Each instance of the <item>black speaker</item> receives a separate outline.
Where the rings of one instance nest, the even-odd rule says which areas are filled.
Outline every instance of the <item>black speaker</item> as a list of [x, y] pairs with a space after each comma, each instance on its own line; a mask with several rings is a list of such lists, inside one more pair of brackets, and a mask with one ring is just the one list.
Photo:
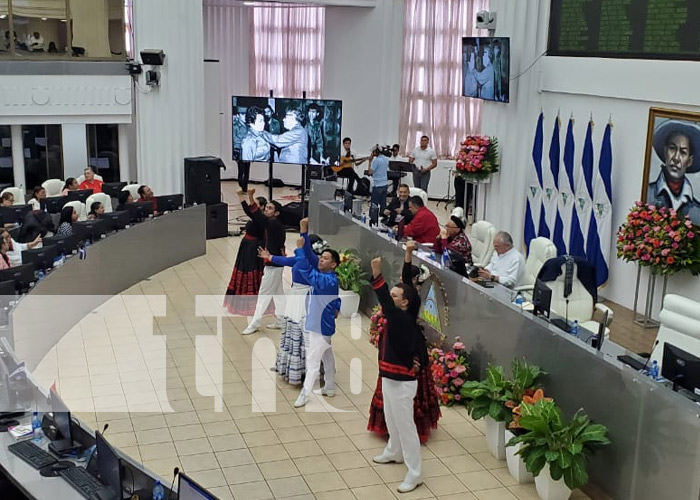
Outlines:
[[220, 168], [226, 168], [223, 162], [220, 158], [209, 156], [184, 158], [185, 180], [185, 202], [187, 205], [198, 204], [216, 204], [221, 202], [221, 177]]
[[[282, 207], [279, 218], [280, 222], [286, 227], [291, 228], [299, 228], [300, 221], [304, 216], [301, 202], [292, 202]], [[308, 213], [308, 201], [305, 201], [306, 211]]]
[[213, 204], [207, 205], [206, 234], [206, 239], [214, 239], [228, 236], [228, 205], [224, 203]]

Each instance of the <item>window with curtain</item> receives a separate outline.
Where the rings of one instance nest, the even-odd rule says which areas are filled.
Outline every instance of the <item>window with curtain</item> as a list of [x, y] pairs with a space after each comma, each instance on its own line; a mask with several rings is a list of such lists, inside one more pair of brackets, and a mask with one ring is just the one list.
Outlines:
[[267, 96], [271, 89], [276, 97], [301, 97], [305, 90], [309, 98], [320, 97], [322, 92], [322, 75], [325, 45], [325, 7], [316, 7], [278, 4], [251, 6], [250, 17], [252, 38], [250, 53], [250, 90], [253, 95]]
[[403, 69], [402, 74], [400, 136], [408, 152], [417, 146], [422, 135], [430, 137], [432, 146], [440, 157], [453, 157], [465, 136], [478, 131], [480, 123], [480, 104], [479, 100], [462, 97], [462, 36], [479, 36], [480, 30], [475, 30], [474, 21], [476, 13], [481, 10], [488, 10], [488, 0], [405, 0]]

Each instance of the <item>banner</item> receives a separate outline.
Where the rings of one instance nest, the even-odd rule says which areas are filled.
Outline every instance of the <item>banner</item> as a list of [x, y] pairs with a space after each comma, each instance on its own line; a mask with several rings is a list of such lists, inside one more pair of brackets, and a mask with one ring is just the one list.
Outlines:
[[596, 281], [598, 287], [608, 280], [610, 250], [612, 242], [612, 224], [611, 220], [612, 200], [611, 172], [612, 166], [611, 123], [608, 123], [604, 133], [601, 149], [598, 170], [594, 173], [592, 207], [592, 218], [586, 250], [588, 260], [596, 267]]
[[537, 237], [538, 229], [540, 218], [544, 213], [542, 206], [542, 164], [543, 142], [543, 122], [544, 116], [541, 111], [537, 123], [535, 136], [533, 141], [532, 156], [533, 164], [534, 168], [529, 170], [527, 181], [527, 199], [524, 232], [524, 241], [529, 254], [529, 245], [531, 240]]

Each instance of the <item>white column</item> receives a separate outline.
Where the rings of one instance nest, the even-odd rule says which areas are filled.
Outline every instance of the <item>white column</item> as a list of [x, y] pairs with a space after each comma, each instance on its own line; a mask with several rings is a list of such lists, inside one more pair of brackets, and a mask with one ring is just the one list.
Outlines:
[[164, 65], [158, 68], [161, 74], [159, 87], [146, 89], [144, 74], [139, 77], [139, 89], [136, 93], [137, 153], [137, 167], [138, 181], [150, 186], [156, 194], [184, 192], [184, 157], [204, 155], [204, 111], [202, 2], [190, 0], [150, 0], [134, 2], [134, 21], [136, 54], [145, 49], [162, 49], [166, 55]]
[[24, 153], [21, 125], [11, 125], [11, 141], [13, 166], [14, 186], [26, 189]]
[[86, 124], [82, 123], [76, 124], [68, 124], [64, 123], [61, 127], [62, 137], [62, 146], [64, 170], [64, 178], [72, 177], [76, 178], [83, 174], [88, 164], [88, 156], [87, 139]]
[[129, 182], [133, 179], [130, 173], [130, 163], [129, 159], [130, 149], [128, 133], [127, 129], [128, 125], [124, 124], [118, 124], [118, 144], [119, 166], [119, 180], [122, 182]]

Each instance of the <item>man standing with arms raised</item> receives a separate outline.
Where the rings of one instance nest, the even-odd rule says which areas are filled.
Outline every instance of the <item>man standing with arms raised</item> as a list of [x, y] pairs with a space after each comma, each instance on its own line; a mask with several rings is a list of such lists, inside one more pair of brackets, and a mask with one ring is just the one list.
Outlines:
[[419, 188], [428, 193], [428, 187], [432, 170], [437, 167], [437, 156], [435, 151], [429, 147], [429, 137], [425, 135], [420, 138], [420, 146], [414, 149], [409, 155], [409, 161], [413, 166], [413, 177], [414, 187]]

